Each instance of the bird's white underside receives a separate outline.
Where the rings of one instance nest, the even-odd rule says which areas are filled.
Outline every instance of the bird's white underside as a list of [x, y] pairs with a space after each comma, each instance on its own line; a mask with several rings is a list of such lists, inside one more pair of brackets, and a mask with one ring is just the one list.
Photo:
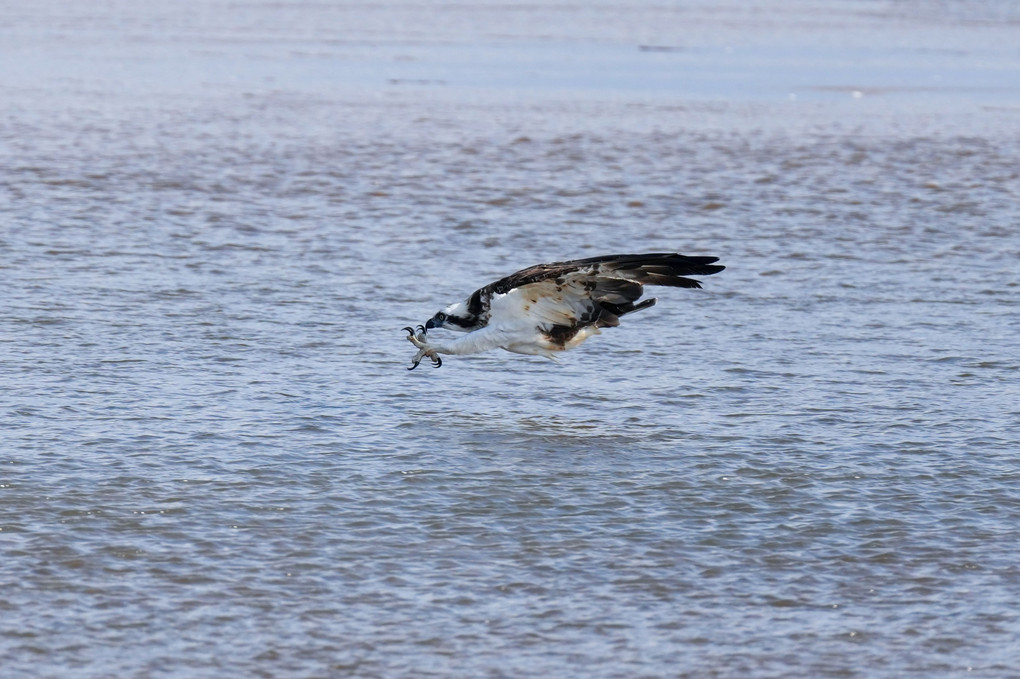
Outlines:
[[586, 309], [588, 302], [587, 294], [579, 277], [568, 277], [561, 286], [552, 281], [543, 281], [516, 288], [504, 294], [494, 295], [491, 301], [489, 323], [484, 327], [453, 338], [435, 340], [431, 337], [421, 338], [412, 336], [408, 339], [423, 352], [422, 356], [430, 356], [434, 353], [456, 355], [478, 353], [498, 348], [516, 353], [554, 358], [560, 352], [577, 347], [589, 337], [601, 332], [595, 325], [581, 328], [571, 339], [561, 345], [550, 340], [545, 332], [552, 326], [572, 326]]

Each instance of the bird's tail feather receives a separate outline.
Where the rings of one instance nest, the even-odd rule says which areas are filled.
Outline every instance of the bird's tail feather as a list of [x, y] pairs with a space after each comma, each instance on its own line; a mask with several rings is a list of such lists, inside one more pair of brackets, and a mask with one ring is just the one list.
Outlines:
[[621, 304], [615, 304], [603, 301], [599, 303], [601, 308], [601, 312], [596, 323], [597, 327], [615, 327], [619, 325], [619, 317], [637, 311], [653, 306], [657, 302], [656, 298], [650, 298], [638, 303], [628, 302]]

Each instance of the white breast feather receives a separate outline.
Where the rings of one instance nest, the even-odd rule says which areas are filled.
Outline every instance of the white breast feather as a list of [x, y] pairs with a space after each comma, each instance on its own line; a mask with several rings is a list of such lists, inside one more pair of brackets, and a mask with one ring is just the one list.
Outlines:
[[585, 312], [590, 304], [588, 293], [584, 289], [583, 283], [568, 280], [560, 287], [553, 281], [543, 281], [516, 288], [493, 299], [491, 321], [508, 322], [522, 329], [534, 330], [537, 325], [547, 330], [554, 325], [573, 326]]

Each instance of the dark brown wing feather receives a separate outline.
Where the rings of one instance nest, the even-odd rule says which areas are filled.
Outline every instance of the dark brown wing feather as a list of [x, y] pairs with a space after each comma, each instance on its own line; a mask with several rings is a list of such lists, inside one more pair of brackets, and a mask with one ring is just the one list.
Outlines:
[[[658, 285], [689, 288], [700, 288], [700, 281], [683, 277], [690, 275], [711, 275], [723, 270], [724, 266], [712, 264], [719, 258], [708, 256], [686, 256], [676, 253], [648, 253], [611, 255], [537, 265], [519, 271], [482, 288], [479, 292], [483, 295], [504, 294], [512, 289], [533, 283], [556, 278], [590, 267], [592, 279], [616, 278], [644, 285]], [[637, 296], [625, 295], [629, 302], [641, 296], [638, 289]]]

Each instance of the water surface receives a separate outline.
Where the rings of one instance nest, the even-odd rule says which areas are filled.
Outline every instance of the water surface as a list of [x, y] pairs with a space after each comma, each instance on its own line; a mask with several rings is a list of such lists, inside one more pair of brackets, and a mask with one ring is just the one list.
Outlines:
[[[345, 5], [205, 2], [188, 7], [142, 2], [105, 13], [56, 0], [0, 8], [0, 274], [5, 294], [0, 313], [0, 659], [5, 677], [465, 677], [1008, 676], [1020, 663], [1016, 544], [1020, 541], [1020, 358], [1020, 183], [1018, 17], [1008, 3], [597, 3], [543, 7], [489, 3]], [[448, 359], [442, 369], [404, 370], [414, 352], [400, 330], [497, 277], [544, 260], [658, 249], [720, 256], [727, 268], [698, 291], [658, 290], [659, 303], [554, 363], [500, 352]]]

